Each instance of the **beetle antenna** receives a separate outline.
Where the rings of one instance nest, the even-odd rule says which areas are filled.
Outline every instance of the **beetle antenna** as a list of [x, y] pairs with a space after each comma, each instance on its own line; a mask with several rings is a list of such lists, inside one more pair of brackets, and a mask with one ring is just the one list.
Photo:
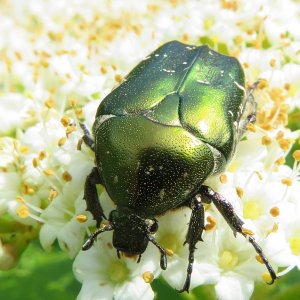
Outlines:
[[159, 250], [161, 254], [160, 265], [161, 269], [166, 270], [167, 268], [167, 261], [166, 252], [164, 248], [159, 245], [155, 239], [151, 234], [147, 234], [147, 236], [148, 240], [156, 246]]
[[107, 225], [97, 230], [89, 236], [89, 237], [83, 245], [82, 248], [83, 251], [85, 251], [91, 248], [96, 239], [98, 235], [106, 231], [110, 231], [114, 229], [112, 225], [111, 224], [107, 224]]

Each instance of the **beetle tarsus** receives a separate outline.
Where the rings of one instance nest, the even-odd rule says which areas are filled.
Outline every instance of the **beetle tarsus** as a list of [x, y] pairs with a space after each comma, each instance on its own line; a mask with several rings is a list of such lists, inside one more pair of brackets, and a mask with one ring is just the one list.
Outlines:
[[236, 236], [236, 232], [241, 234], [248, 239], [254, 248], [257, 253], [261, 258], [267, 269], [272, 279], [272, 281], [268, 284], [272, 284], [278, 278], [274, 270], [266, 257], [263, 252], [261, 247], [255, 241], [254, 237], [250, 236], [244, 232], [242, 226], [244, 223], [235, 213], [232, 204], [228, 201], [220, 194], [214, 191], [208, 186], [201, 186], [200, 192], [204, 197], [204, 199], [207, 198], [214, 203], [214, 204], [219, 211], [227, 222], [233, 231]]
[[167, 268], [167, 261], [166, 252], [164, 248], [159, 245], [151, 234], [147, 234], [147, 236], [148, 240], [154, 244], [159, 250], [161, 254], [160, 265], [161, 269], [166, 270]]
[[83, 245], [82, 248], [83, 251], [85, 251], [91, 248], [93, 245], [98, 235], [106, 231], [109, 231], [114, 229], [112, 225], [111, 224], [107, 224], [107, 225], [97, 230], [89, 236], [89, 237]]
[[[254, 238], [255, 237], [249, 236], [248, 235], [248, 239], [249, 241], [252, 245], [264, 263], [267, 268], [269, 273], [270, 273], [272, 279], [271, 282], [267, 282], [267, 284], [272, 285], [278, 277], [277, 276], [275, 272], [270, 264], [268, 260], [265, 256], [263, 252], [261, 247], [257, 244]], [[244, 233], [243, 235], [246, 237], [246, 236]]]
[[141, 253], [138, 257], [137, 263], [140, 263], [141, 259]]
[[102, 220], [106, 218], [103, 211], [102, 207], [99, 201], [96, 186], [96, 184], [101, 184], [103, 183], [97, 168], [95, 167], [94, 167], [89, 175], [87, 176], [84, 189], [84, 198], [86, 202], [87, 206], [87, 210], [91, 212], [93, 216], [93, 217], [96, 221], [96, 226], [99, 228], [100, 225]]

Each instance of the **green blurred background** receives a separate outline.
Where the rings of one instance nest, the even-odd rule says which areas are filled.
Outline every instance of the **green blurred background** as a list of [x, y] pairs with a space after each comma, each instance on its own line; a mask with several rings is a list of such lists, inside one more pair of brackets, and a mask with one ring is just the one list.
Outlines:
[[[0, 299], [13, 300], [38, 300], [42, 299], [47, 300], [60, 299], [67, 300], [76, 299], [80, 289], [80, 283], [75, 280], [72, 271], [72, 260], [68, 258], [66, 254], [61, 252], [57, 246], [52, 253], [45, 253], [41, 248], [37, 242], [30, 245], [23, 255], [18, 267], [12, 270], [0, 273]], [[300, 272], [296, 269], [280, 279], [274, 285], [270, 286], [266, 284], [257, 284], [253, 295], [250, 299], [255, 300], [271, 299], [274, 300], [300, 300]], [[215, 300], [215, 295], [213, 286], [205, 286], [197, 288], [189, 293], [178, 294], [174, 289], [170, 287], [160, 279], [154, 281], [152, 285], [156, 293], [156, 300], [169, 299], [175, 300], [188, 299]]]

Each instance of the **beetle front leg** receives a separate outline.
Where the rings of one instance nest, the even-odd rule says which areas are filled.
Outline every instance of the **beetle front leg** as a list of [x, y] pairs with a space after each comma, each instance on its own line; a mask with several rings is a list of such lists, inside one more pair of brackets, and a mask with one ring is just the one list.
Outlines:
[[231, 203], [225, 199], [222, 195], [214, 191], [208, 186], [202, 186], [200, 190], [201, 195], [208, 199], [208, 200], [213, 202], [216, 207], [225, 219], [233, 231], [235, 236], [237, 232], [243, 235], [252, 245], [258, 254], [261, 258], [269, 272], [272, 279], [272, 281], [268, 284], [272, 284], [278, 278], [274, 270], [270, 264], [268, 260], [264, 254], [261, 247], [257, 244], [253, 236], [249, 235], [247, 231], [242, 227], [244, 223], [236, 214], [233, 207]]
[[96, 184], [103, 184], [102, 179], [96, 167], [94, 167], [91, 172], [87, 177], [85, 182], [84, 191], [84, 198], [86, 202], [87, 206], [87, 210], [91, 212], [93, 216], [93, 217], [96, 221], [96, 226], [99, 228], [101, 222], [102, 222], [103, 218], [106, 219], [105, 215], [104, 214], [103, 209], [99, 201], [98, 195], [96, 187]]
[[86, 126], [82, 123], [80, 123], [80, 127], [81, 127], [84, 133], [84, 136], [83, 134], [82, 139], [87, 146], [91, 149], [93, 150], [91, 151], [95, 151], [95, 149], [94, 140]]
[[204, 229], [204, 208], [199, 195], [197, 195], [190, 200], [189, 200], [187, 204], [192, 210], [190, 221], [185, 243], [184, 244], [189, 243], [189, 261], [187, 269], [187, 276], [184, 284], [181, 290], [177, 292], [182, 292], [186, 291], [189, 292], [190, 283], [194, 260], [194, 253], [196, 248], [196, 244], [198, 241], [202, 241], [202, 233]]

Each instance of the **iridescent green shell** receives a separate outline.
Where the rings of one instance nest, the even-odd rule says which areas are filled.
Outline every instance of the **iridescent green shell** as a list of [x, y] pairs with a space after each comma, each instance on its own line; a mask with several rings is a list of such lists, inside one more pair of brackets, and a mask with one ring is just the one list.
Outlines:
[[157, 215], [181, 204], [211, 175], [223, 170], [233, 154], [238, 138], [238, 128], [241, 116], [245, 106], [245, 90], [244, 73], [237, 59], [219, 54], [206, 46], [196, 47], [173, 41], [163, 45], [147, 57], [131, 71], [124, 81], [103, 100], [98, 109], [93, 129], [95, 141], [96, 162], [110, 196], [117, 205], [130, 207], [140, 214]]

